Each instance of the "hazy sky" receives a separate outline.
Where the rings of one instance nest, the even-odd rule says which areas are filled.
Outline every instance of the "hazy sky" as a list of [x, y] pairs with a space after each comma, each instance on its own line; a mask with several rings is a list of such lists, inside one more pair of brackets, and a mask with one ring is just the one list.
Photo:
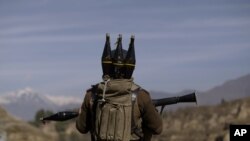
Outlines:
[[6, 92], [29, 87], [40, 93], [70, 95], [80, 96], [91, 85], [100, 81], [102, 73], [100, 60], [104, 45], [106, 33], [110, 33], [113, 49], [118, 34], [123, 34], [123, 47], [127, 49], [129, 42], [130, 35], [134, 34], [136, 38], [135, 42], [137, 63], [134, 78], [137, 83], [149, 90], [176, 92], [186, 89], [194, 89], [204, 91], [231, 79], [250, 73], [250, 0], [184, 0], [180, 1], [172, 0], [151, 1], [147, 0], [105, 0], [101, 1], [67, 0], [0, 0], [0, 94]]

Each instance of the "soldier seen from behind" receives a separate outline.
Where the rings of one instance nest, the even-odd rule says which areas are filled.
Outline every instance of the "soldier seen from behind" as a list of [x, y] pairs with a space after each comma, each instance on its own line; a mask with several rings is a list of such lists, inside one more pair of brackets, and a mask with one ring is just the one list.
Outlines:
[[84, 134], [90, 132], [92, 141], [150, 141], [153, 134], [160, 134], [162, 131], [162, 119], [153, 104], [149, 93], [138, 85], [134, 83], [132, 76], [136, 63], [134, 45], [134, 36], [132, 36], [128, 50], [122, 49], [122, 37], [120, 34], [117, 40], [117, 45], [116, 49], [111, 51], [110, 42], [110, 37], [107, 33], [106, 37], [106, 41], [102, 56], [103, 81], [93, 86], [87, 91], [76, 121], [76, 127], [78, 131]]

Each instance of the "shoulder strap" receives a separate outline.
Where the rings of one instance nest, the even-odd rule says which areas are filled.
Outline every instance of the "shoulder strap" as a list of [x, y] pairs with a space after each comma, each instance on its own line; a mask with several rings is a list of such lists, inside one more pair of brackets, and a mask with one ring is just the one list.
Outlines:
[[134, 115], [134, 108], [137, 98], [138, 93], [141, 88], [137, 85], [135, 84], [133, 84], [131, 88], [132, 96], [132, 104], [131, 119], [132, 117], [131, 122], [131, 134], [135, 133], [133, 134], [135, 134], [140, 138], [144, 137], [143, 136], [143, 135], [140, 129], [137, 127]]
[[97, 101], [96, 103], [97, 99], [97, 95], [96, 97], [97, 92], [97, 88], [98, 84], [94, 85], [92, 85], [91, 92], [91, 100], [88, 102], [90, 102], [91, 112], [90, 110], [91, 116], [91, 130], [90, 128], [91, 136], [91, 141], [96, 141], [96, 134], [94, 130], [95, 126], [95, 116]]

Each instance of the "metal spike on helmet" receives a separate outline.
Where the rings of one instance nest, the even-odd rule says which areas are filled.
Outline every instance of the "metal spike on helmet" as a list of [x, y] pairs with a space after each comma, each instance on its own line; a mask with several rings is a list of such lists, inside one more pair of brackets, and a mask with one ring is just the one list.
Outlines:
[[136, 61], [135, 55], [134, 42], [135, 38], [133, 34], [131, 37], [131, 38], [128, 51], [125, 59], [125, 78], [129, 79], [130, 78], [131, 78], [135, 67]]
[[120, 33], [117, 40], [116, 49], [111, 51], [110, 42], [110, 38], [109, 34], [106, 34], [106, 41], [103, 52], [102, 57], [102, 61], [103, 77], [104, 79], [108, 77], [110, 78], [117, 79], [130, 79], [132, 76], [135, 66], [136, 61], [135, 57], [134, 40], [135, 39], [134, 36], [131, 36], [131, 38], [128, 51], [123, 49], [122, 46], [122, 36]]
[[106, 40], [102, 56], [102, 65], [103, 73], [103, 77], [109, 76], [110, 78], [110, 76], [113, 72], [112, 71], [112, 57], [111, 53], [110, 40], [110, 36], [107, 32], [106, 36]]

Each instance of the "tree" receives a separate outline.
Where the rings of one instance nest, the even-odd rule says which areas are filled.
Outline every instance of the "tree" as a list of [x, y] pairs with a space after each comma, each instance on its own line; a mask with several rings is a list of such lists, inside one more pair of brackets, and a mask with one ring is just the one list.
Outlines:
[[40, 118], [43, 117], [45, 117], [53, 114], [53, 112], [49, 110], [48, 110], [41, 109], [37, 111], [35, 115], [34, 120], [30, 122], [31, 124], [37, 127], [39, 127], [41, 124]]

